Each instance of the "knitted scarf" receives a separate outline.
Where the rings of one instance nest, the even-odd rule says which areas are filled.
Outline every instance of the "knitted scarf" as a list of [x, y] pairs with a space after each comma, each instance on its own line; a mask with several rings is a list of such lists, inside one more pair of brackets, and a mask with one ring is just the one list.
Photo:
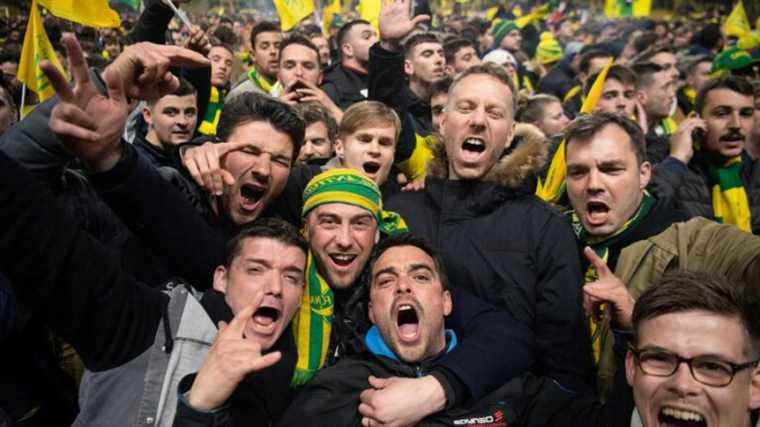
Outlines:
[[717, 222], [735, 225], [742, 230], [751, 233], [751, 214], [748, 201], [748, 197], [740, 175], [742, 164], [741, 156], [737, 156], [725, 161], [722, 167], [709, 166], [709, 173], [712, 186], [712, 200], [714, 215]]
[[250, 80], [266, 93], [268, 94], [272, 91], [273, 84], [269, 82], [267, 78], [259, 74], [254, 66], [248, 73], [248, 76]]
[[202, 134], [210, 136], [215, 136], [223, 105], [224, 105], [225, 91], [220, 91], [215, 86], [211, 86], [211, 91], [208, 105], [204, 116], [204, 120], [198, 128], [198, 131]]
[[[637, 229], [637, 228], [649, 213], [654, 203], [654, 199], [649, 193], [645, 191], [640, 205], [637, 211], [622, 227], [612, 234], [607, 236], [592, 236], [586, 231], [577, 215], [573, 211], [572, 216], [572, 226], [577, 238], [585, 246], [589, 246], [606, 264], [610, 256], [610, 248], [618, 242], [626, 238], [629, 233]], [[598, 316], [592, 315], [589, 318], [589, 323], [593, 353], [595, 364], [599, 363], [600, 355], [605, 343], [603, 342], [607, 335], [607, 331], [603, 330], [601, 320]], [[584, 283], [590, 283], [598, 280], [598, 273], [593, 265], [589, 265], [584, 275]]]

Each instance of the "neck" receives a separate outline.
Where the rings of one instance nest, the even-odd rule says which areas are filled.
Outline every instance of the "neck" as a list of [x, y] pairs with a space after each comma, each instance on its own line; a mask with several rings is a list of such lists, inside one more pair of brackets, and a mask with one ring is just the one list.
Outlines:
[[162, 143], [159, 139], [157, 135], [154, 130], [149, 130], [145, 138], [148, 143], [161, 151], [164, 151], [164, 147]]
[[748, 144], [746, 144], [746, 150], [750, 156], [755, 160], [760, 160], [760, 134], [751, 138]]
[[276, 80], [276, 76], [271, 76], [267, 74], [263, 71], [261, 69], [257, 64], [254, 64], [254, 69], [257, 75], [264, 78], [273, 84]]
[[431, 89], [430, 85], [417, 79], [412, 78], [409, 83], [409, 87], [412, 92], [421, 100], [425, 102], [429, 102], [431, 95]]
[[349, 69], [364, 75], [368, 74], [367, 64], [363, 64], [359, 61], [354, 58], [347, 58], [342, 61], [342, 66]]

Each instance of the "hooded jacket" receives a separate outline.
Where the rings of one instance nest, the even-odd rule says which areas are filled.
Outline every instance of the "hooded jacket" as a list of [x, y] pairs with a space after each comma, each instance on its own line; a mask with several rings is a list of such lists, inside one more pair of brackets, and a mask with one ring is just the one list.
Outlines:
[[437, 146], [424, 191], [399, 193], [387, 200], [386, 207], [401, 214], [412, 232], [427, 238], [440, 250], [445, 261], [452, 287], [460, 286], [505, 310], [534, 332], [536, 361], [531, 370], [537, 375], [551, 377], [567, 388], [577, 391], [593, 391], [593, 381], [590, 345], [582, 309], [581, 287], [583, 283], [577, 246], [568, 220], [532, 194], [532, 187], [528, 184], [545, 162], [547, 141], [539, 134], [519, 125], [515, 137], [521, 137], [522, 143], [495, 165], [481, 181], [456, 181], [447, 179], [448, 167], [443, 144]]
[[346, 67], [339, 63], [334, 67], [325, 75], [321, 88], [328, 96], [340, 109], [344, 110], [355, 103], [366, 100], [368, 91], [368, 76], [350, 68]]
[[[654, 169], [653, 179], [649, 187], [651, 192], [658, 197], [674, 199], [676, 207], [685, 210], [691, 218], [699, 216], [715, 220], [712, 201], [712, 186], [710, 182], [707, 161], [701, 153], [697, 152], [687, 166], [673, 157], [668, 157]], [[751, 228], [753, 234], [760, 235], [760, 163], [750, 158], [746, 153], [742, 153], [743, 166], [740, 175], [747, 194], [751, 215]]]

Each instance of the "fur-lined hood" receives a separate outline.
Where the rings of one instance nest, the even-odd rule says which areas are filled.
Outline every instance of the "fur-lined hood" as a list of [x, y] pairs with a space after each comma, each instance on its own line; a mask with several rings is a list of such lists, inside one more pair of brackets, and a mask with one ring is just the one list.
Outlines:
[[[512, 145], [518, 144], [514, 150], [500, 159], [481, 181], [492, 182], [510, 188], [516, 188], [524, 184], [526, 180], [541, 170], [546, 162], [548, 146], [550, 142], [538, 128], [532, 124], [518, 123], [516, 125]], [[444, 179], [448, 179], [448, 161], [443, 143], [435, 143], [431, 148], [435, 156], [428, 164], [428, 176]]]

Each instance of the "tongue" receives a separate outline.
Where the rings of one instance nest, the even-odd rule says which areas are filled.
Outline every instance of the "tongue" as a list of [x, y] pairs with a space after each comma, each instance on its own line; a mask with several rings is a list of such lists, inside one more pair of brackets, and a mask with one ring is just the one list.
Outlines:
[[418, 326], [416, 323], [406, 323], [399, 326], [399, 329], [402, 335], [406, 337], [412, 337], [416, 335], [417, 334]]
[[254, 315], [254, 320], [259, 324], [264, 326], [268, 326], [272, 324], [274, 322], [272, 318], [268, 316], [262, 315]]

